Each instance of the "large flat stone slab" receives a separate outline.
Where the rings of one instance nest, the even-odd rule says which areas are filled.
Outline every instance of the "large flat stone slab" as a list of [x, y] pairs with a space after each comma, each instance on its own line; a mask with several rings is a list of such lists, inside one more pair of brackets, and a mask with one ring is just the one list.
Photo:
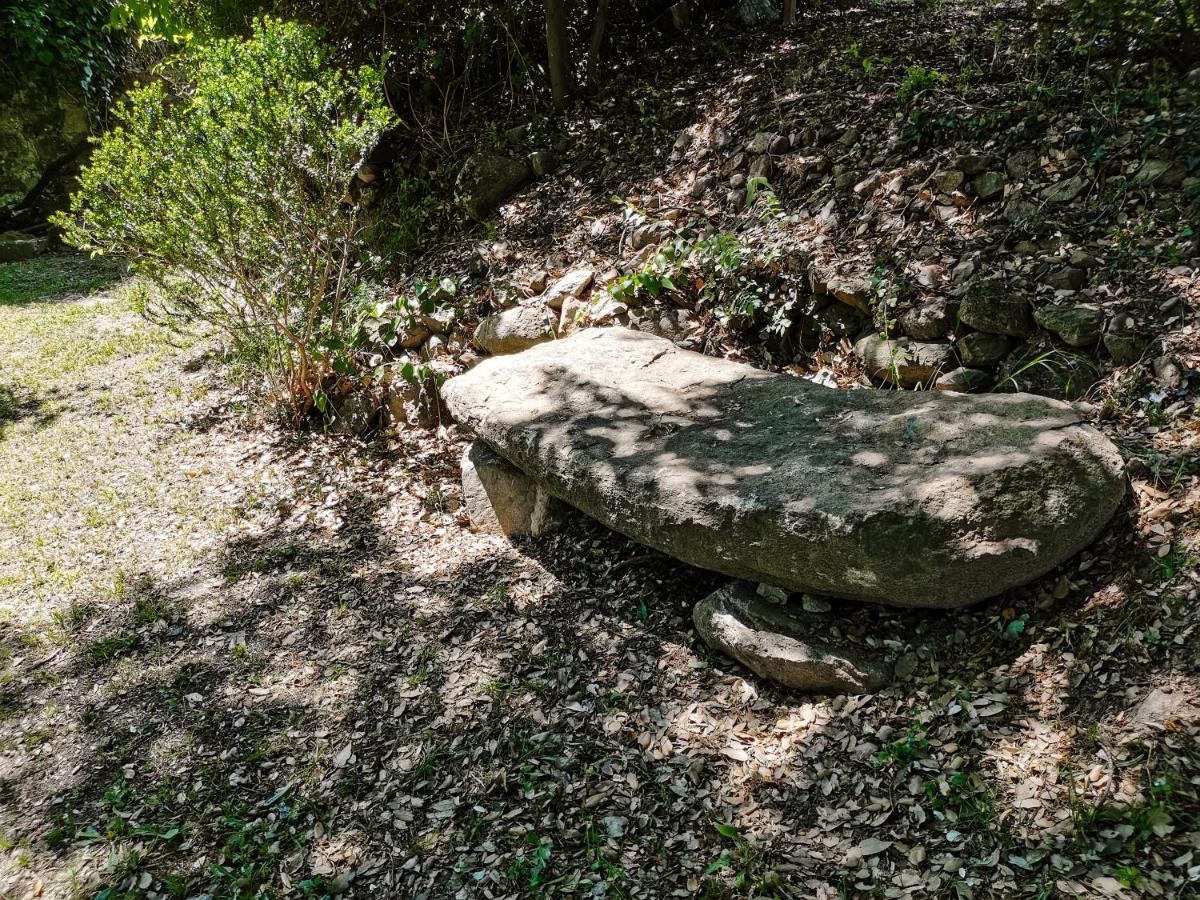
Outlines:
[[444, 385], [444, 399], [452, 415], [555, 496], [647, 546], [698, 566], [796, 591], [910, 607], [948, 608], [967, 605], [1039, 577], [1091, 542], [1115, 512], [1125, 490], [1120, 455], [1111, 443], [1062, 402], [1024, 394], [973, 396], [940, 392], [842, 391], [691, 352], [648, 334], [618, 328], [586, 330], [512, 356], [490, 359]]

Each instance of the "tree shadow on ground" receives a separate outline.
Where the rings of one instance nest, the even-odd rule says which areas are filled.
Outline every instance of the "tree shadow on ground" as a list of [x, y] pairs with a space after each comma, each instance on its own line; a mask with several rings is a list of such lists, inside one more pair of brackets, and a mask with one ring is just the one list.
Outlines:
[[0, 383], [0, 441], [8, 427], [18, 423], [28, 422], [39, 429], [53, 422], [57, 414], [53, 409], [49, 398], [24, 385]]

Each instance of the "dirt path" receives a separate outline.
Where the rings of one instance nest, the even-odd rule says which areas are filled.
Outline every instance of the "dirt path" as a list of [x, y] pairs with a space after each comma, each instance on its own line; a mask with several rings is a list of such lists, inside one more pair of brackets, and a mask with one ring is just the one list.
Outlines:
[[1197, 579], [1193, 562], [1168, 553], [1156, 562], [1134, 525], [1157, 500], [1142, 492], [1100, 545], [1045, 580], [974, 611], [901, 618], [859, 609], [849, 622], [891, 621], [905, 680], [873, 697], [810, 699], [782, 694], [704, 649], [690, 628], [689, 608], [716, 580], [665, 560], [612, 567], [645, 551], [587, 524], [522, 548], [466, 531], [456, 511], [455, 447], [415, 433], [394, 444], [355, 445], [319, 436], [297, 441], [239, 421], [239, 404], [197, 346], [177, 346], [135, 316], [136, 297], [111, 273], [69, 257], [0, 267], [0, 600], [3, 604], [0, 745], [0, 883], [3, 896], [391, 896], [727, 896], [946, 896], [956, 889], [984, 896], [1186, 894], [1196, 885]]

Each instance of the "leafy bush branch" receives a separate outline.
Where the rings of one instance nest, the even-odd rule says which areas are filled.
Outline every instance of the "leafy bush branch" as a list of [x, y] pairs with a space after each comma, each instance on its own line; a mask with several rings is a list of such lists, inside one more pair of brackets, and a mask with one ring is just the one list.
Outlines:
[[248, 39], [225, 39], [176, 55], [164, 66], [161, 79], [133, 90], [117, 110], [118, 125], [100, 139], [68, 213], [57, 218], [68, 241], [86, 250], [123, 256], [162, 289], [158, 315], [168, 319], [199, 320], [221, 330], [297, 422], [311, 412], [326, 380], [353, 370], [348, 299], [365, 266], [358, 210], [346, 193], [352, 177], [391, 120], [379, 71], [367, 67], [347, 75], [330, 64], [325, 46], [312, 28], [261, 18]]

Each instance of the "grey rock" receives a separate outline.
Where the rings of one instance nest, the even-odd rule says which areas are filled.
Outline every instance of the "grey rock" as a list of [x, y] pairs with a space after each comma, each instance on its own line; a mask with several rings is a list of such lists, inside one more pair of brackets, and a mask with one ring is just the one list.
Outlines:
[[984, 391], [992, 385], [994, 378], [987, 372], [982, 370], [964, 367], [958, 367], [939, 376], [934, 383], [934, 387], [939, 390], [955, 391], [962, 393], [976, 393]]
[[566, 506], [552, 497], [531, 478], [509, 463], [483, 443], [476, 441], [466, 446], [461, 463], [461, 476], [464, 504], [473, 530], [483, 533], [500, 534], [509, 537], [526, 536], [537, 537], [553, 529], [565, 518]]
[[11, 74], [0, 91], [0, 212], [22, 201], [41, 183], [43, 189], [37, 203], [39, 210], [44, 200], [53, 198], [53, 202], [47, 212], [66, 199], [76, 169], [71, 165], [59, 165], [76, 153], [91, 131], [86, 99], [76, 79], [56, 77], [57, 68], [45, 67], [45, 72], [39, 72], [37, 67], [19, 64], [13, 57]]
[[835, 275], [829, 278], [827, 284], [827, 292], [840, 302], [853, 307], [867, 315], [871, 315], [872, 311], [871, 302], [874, 297], [873, 286], [870, 280], [864, 277]]
[[553, 172], [557, 167], [557, 159], [553, 152], [548, 150], [539, 150], [530, 154], [528, 159], [530, 167], [534, 175], [538, 177], [543, 177]]
[[853, 337], [859, 334], [867, 324], [868, 318], [856, 308], [840, 303], [829, 303], [809, 319], [803, 320], [799, 332], [799, 338], [802, 346], [809, 349], [815, 349], [830, 340], [843, 337]]
[[431, 377], [421, 381], [408, 381], [400, 378], [387, 385], [384, 399], [383, 414], [387, 423], [393, 425], [406, 425], [421, 428], [433, 428], [448, 418], [442, 407], [438, 385], [435, 378]]
[[997, 162], [993, 156], [978, 154], [961, 154], [956, 158], [955, 167], [963, 172], [967, 177], [973, 177], [982, 174]]
[[1170, 389], [1177, 388], [1184, 383], [1184, 373], [1177, 360], [1169, 356], [1160, 356], [1154, 360], [1152, 366], [1155, 379], [1160, 386]]
[[756, 595], [769, 602], [777, 604], [783, 604], [787, 602], [790, 596], [790, 592], [773, 584], [758, 584], [756, 591]]
[[636, 314], [631, 314], [630, 325], [634, 329], [665, 338], [673, 342], [685, 340], [697, 323], [696, 315], [688, 310], [673, 308], [651, 307]]
[[528, 183], [533, 178], [533, 171], [525, 161], [493, 152], [480, 152], [469, 157], [460, 171], [456, 181], [456, 192], [459, 204], [470, 217], [481, 220], [494, 211], [502, 202]]
[[1159, 185], [1169, 188], [1177, 188], [1181, 185], [1188, 174], [1187, 166], [1181, 162], [1158, 159], [1148, 159], [1139, 168], [1132, 179], [1135, 184], [1146, 187], [1153, 185]]
[[742, 189], [746, 187], [747, 178], [745, 174], [740, 172], [737, 172], [730, 176], [729, 183], [730, 187], [734, 189]]
[[747, 142], [745, 147], [746, 151], [752, 155], [760, 155], [769, 152], [770, 146], [776, 135], [765, 132], [758, 132]]
[[1040, 196], [1049, 203], [1065, 203], [1073, 200], [1085, 189], [1087, 182], [1082, 176], [1077, 175], [1048, 186], [1042, 190]]
[[902, 606], [961, 607], [1038, 577], [1089, 544], [1111, 516], [1125, 491], [1120, 455], [1111, 443], [1066, 405], [1040, 397], [838, 390], [679, 349], [668, 341], [623, 328], [585, 330], [516, 355], [489, 359], [444, 385], [443, 396], [454, 417], [555, 496], [633, 539], [691, 564], [795, 591]]
[[780, 155], [789, 151], [791, 145], [789, 138], [785, 135], [774, 135], [769, 143], [768, 152], [774, 155]]
[[828, 621], [757, 597], [746, 583], [738, 582], [710, 595], [697, 604], [693, 612], [693, 621], [700, 636], [710, 647], [735, 659], [758, 676], [795, 690], [817, 693], [863, 693], [881, 688], [891, 680], [887, 665], [846, 641], [830, 639]]
[[951, 169], [937, 172], [932, 176], [934, 185], [939, 193], [943, 193], [947, 194], [952, 193], [962, 187], [965, 179], [964, 173], [958, 169]]
[[842, 131], [835, 143], [844, 149], [848, 149], [856, 145], [859, 141], [861, 137], [859, 130], [855, 126], [850, 126]]
[[692, 197], [698, 199], [702, 197], [716, 185], [716, 176], [711, 174], [699, 177], [693, 183], [689, 192]]
[[517, 353], [535, 345], [554, 338], [558, 329], [557, 314], [540, 304], [516, 307], [486, 316], [479, 324], [474, 334], [474, 341], [481, 350], [489, 354], [498, 355]]
[[1039, 153], [1032, 151], [1020, 151], [1009, 156], [1005, 163], [1005, 169], [1010, 176], [1016, 179], [1021, 179], [1027, 177], [1036, 171], [1040, 165]]
[[935, 300], [927, 302], [919, 303], [901, 313], [898, 318], [898, 325], [905, 334], [917, 340], [930, 341], [942, 339], [948, 335], [953, 323], [953, 318], [948, 304], [943, 300]]
[[670, 225], [665, 222], [656, 222], [639, 226], [632, 232], [630, 243], [632, 250], [640, 250], [663, 239], [671, 233]]
[[0, 234], [0, 263], [19, 262], [34, 258], [44, 249], [45, 243], [42, 239], [35, 238], [18, 231], [7, 231]]
[[780, 20], [781, 15], [780, 10], [772, 0], [738, 0], [735, 10], [735, 14], [743, 26], [752, 27]]
[[808, 613], [819, 614], [823, 615], [832, 612], [832, 604], [827, 600], [807, 594], [803, 594], [801, 598], [801, 606], [804, 611]]
[[972, 180], [971, 185], [971, 190], [980, 201], [989, 201], [1001, 197], [1004, 191], [1005, 183], [1005, 178], [1000, 172], [985, 172]]
[[958, 339], [956, 345], [959, 358], [967, 367], [986, 367], [998, 364], [1006, 357], [1012, 348], [1012, 343], [1010, 339], [1002, 335], [991, 334], [986, 332], [973, 332]]
[[750, 178], [765, 178], [769, 179], [772, 175], [774, 170], [774, 164], [772, 158], [766, 154], [754, 157], [750, 164], [748, 173]]
[[1024, 337], [1032, 332], [1034, 325], [1031, 305], [1026, 297], [1011, 290], [999, 279], [975, 280], [968, 287], [960, 304], [959, 317], [961, 322], [980, 331], [1019, 337]]
[[595, 270], [589, 267], [581, 267], [569, 271], [550, 286], [542, 296], [543, 302], [552, 309], [561, 309], [565, 300], [569, 298], [580, 298], [592, 284], [595, 276]]
[[1103, 335], [1103, 344], [1115, 363], [1122, 366], [1132, 365], [1140, 361], [1150, 344], [1150, 340], [1146, 335], [1133, 330], [1116, 329], [1111, 328]]
[[1077, 291], [1083, 288], [1087, 282], [1087, 274], [1082, 268], [1067, 267], [1050, 272], [1044, 279], [1044, 283], [1056, 290], [1062, 290]]
[[873, 377], [904, 387], [929, 387], [943, 371], [953, 366], [953, 351], [950, 343], [929, 343], [910, 340], [889, 340], [876, 333], [864, 337], [854, 344], [854, 349], [868, 371]]
[[374, 398], [364, 391], [358, 391], [346, 397], [338, 406], [331, 427], [333, 433], [350, 436], [360, 436], [370, 431], [376, 421], [379, 408]]
[[1099, 308], [1084, 306], [1050, 306], [1039, 308], [1035, 313], [1035, 319], [1038, 325], [1059, 337], [1066, 344], [1076, 347], [1094, 347], [1100, 339], [1105, 319], [1104, 313]]

